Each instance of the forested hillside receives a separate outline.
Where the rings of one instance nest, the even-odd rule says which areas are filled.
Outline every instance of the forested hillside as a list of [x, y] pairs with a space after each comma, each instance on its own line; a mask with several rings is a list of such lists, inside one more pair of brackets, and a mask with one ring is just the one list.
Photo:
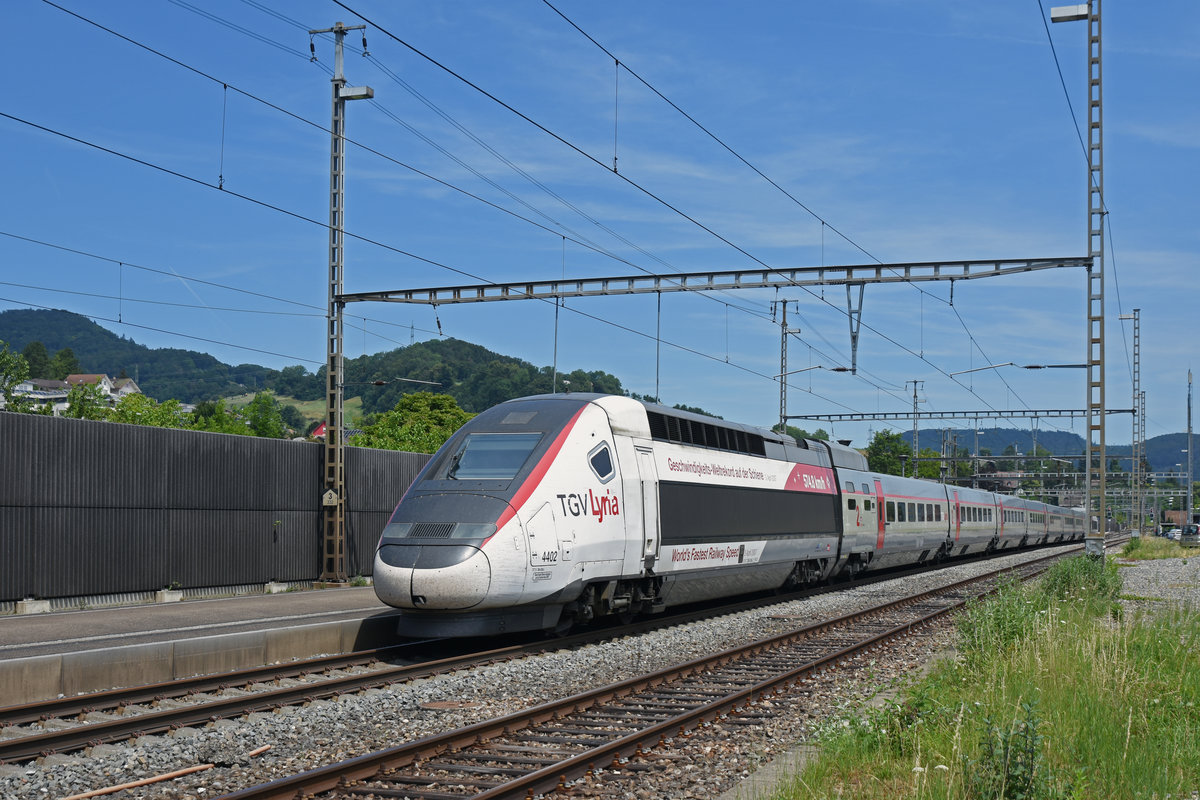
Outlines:
[[194, 403], [269, 388], [267, 383], [277, 375], [276, 371], [252, 364], [229, 366], [204, 353], [174, 348], [151, 349], [101, 327], [86, 317], [66, 311], [19, 309], [0, 312], [0, 341], [6, 342], [13, 351], [20, 352], [33, 342], [41, 342], [50, 355], [66, 348], [72, 350], [82, 373], [104, 373], [114, 377], [129, 377], [134, 379], [145, 394], [159, 401], [174, 398], [186, 403]]
[[[1008, 428], [980, 428], [978, 442], [980, 452], [1000, 457], [1017, 453], [1032, 454], [1034, 445], [1032, 430]], [[1187, 437], [1185, 433], [1159, 435], [1146, 440], [1145, 458], [1154, 471], [1176, 471], [1176, 464], [1186, 462]], [[1081, 457], [1084, 451], [1084, 438], [1076, 433], [1053, 430], [1038, 430], [1036, 442], [1039, 451], [1059, 455]], [[1130, 444], [1113, 444], [1114, 430], [1110, 424], [1108, 434], [1109, 442], [1106, 447], [1106, 455], [1110, 462], [1115, 460], [1121, 471], [1130, 471]], [[919, 443], [922, 448], [940, 449], [943, 430], [921, 429], [919, 433]], [[951, 435], [956, 436], [958, 449], [972, 452], [975, 447], [975, 433], [969, 429], [950, 430]], [[911, 445], [912, 434], [910, 429], [901, 434], [904, 441]], [[1200, 456], [1195, 461], [1194, 470], [1200, 473]], [[1130, 432], [1127, 426], [1122, 430], [1128, 442]]]
[[[270, 389], [279, 395], [308, 401], [323, 398], [325, 389], [324, 367], [313, 373], [299, 365], [276, 370], [250, 364], [229, 366], [206, 354], [174, 348], [151, 349], [116, 334], [80, 315], [58, 310], [12, 310], [0, 312], [0, 339], [19, 354], [32, 342], [40, 342], [51, 357], [66, 347], [73, 351], [81, 372], [133, 377], [145, 394], [161, 402], [173, 398], [187, 404]], [[462, 408], [475, 413], [512, 397], [551, 391], [552, 369], [495, 353], [475, 344], [453, 339], [428, 341], [386, 352], [345, 360], [345, 397], [362, 396], [364, 413], [380, 413], [392, 409], [403, 393], [424, 390], [442, 391], [453, 396]], [[561, 390], [565, 378], [572, 390], [625, 394], [619, 379], [605, 372], [578, 369], [559, 376]]]
[[[19, 354], [31, 343], [40, 341], [49, 357], [68, 347], [73, 352], [81, 372], [133, 377], [145, 394], [161, 402], [170, 398], [191, 404], [266, 390], [299, 400], [323, 400], [325, 388], [324, 367], [312, 373], [300, 365], [275, 370], [253, 364], [227, 365], [204, 353], [174, 348], [151, 349], [110, 331], [80, 315], [65, 311], [20, 309], [0, 312], [0, 339]], [[461, 408], [474, 414], [510, 398], [551, 391], [552, 368], [496, 353], [478, 345], [455, 339], [436, 339], [389, 351], [345, 360], [345, 398], [361, 397], [363, 414], [378, 414], [391, 410], [405, 393], [419, 391], [443, 392], [453, 396]], [[996, 455], [1033, 451], [1033, 436], [1030, 430], [1006, 428], [980, 428], [979, 447]], [[1166, 434], [1147, 440], [1147, 459], [1155, 471], [1174, 470], [1177, 463], [1186, 462], [1186, 434]], [[567, 380], [571, 391], [626, 394], [619, 378], [605, 372], [576, 369], [559, 375], [559, 389]], [[1077, 433], [1041, 429], [1037, 434], [1037, 447], [1056, 454], [1081, 455], [1084, 441]], [[1122, 470], [1129, 470], [1129, 444], [1108, 444], [1109, 459], [1127, 457], [1119, 462]], [[941, 430], [920, 430], [921, 447], [940, 448]], [[974, 430], [955, 430], [960, 450], [974, 450]], [[1109, 440], [1120, 436], [1110, 424]], [[686, 408], [697, 413], [709, 413], [701, 408]], [[911, 430], [901, 435], [911, 443]], [[400, 379], [433, 382], [415, 383]]]

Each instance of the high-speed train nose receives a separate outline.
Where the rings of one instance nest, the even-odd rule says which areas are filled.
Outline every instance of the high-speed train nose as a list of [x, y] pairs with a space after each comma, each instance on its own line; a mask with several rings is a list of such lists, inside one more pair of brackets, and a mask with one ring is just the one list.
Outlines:
[[375, 562], [375, 590], [381, 601], [397, 607], [433, 610], [462, 610], [476, 606], [485, 599], [491, 584], [491, 568], [487, 555], [479, 548], [472, 545], [389, 544], [380, 547]]

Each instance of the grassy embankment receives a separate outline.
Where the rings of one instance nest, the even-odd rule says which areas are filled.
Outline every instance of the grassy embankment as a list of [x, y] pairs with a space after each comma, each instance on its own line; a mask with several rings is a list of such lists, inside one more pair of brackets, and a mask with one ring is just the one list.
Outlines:
[[1196, 609], [1174, 611], [1152, 617], [1126, 618], [1117, 599], [1121, 583], [1115, 565], [1080, 557], [1059, 563], [1037, 587], [1007, 584], [996, 599], [971, 606], [960, 618], [959, 658], [939, 664], [928, 676], [882, 708], [851, 710], [821, 731], [821, 757], [770, 796], [774, 800], [821, 798], [983, 798], [1188, 798], [1200, 785], [1200, 619]]
[[1161, 537], [1143, 537], [1132, 539], [1123, 546], [1120, 556], [1123, 560], [1154, 560], [1158, 559], [1200, 557], [1200, 549], [1192, 547], [1184, 547], [1177, 541]]

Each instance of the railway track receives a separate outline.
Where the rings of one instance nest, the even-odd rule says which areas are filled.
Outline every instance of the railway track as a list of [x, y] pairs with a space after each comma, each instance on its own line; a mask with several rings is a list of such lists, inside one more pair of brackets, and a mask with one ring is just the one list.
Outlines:
[[568, 784], [652, 750], [666, 751], [689, 731], [721, 719], [752, 711], [760, 702], [777, 697], [812, 673], [901, 637], [962, 606], [967, 600], [991, 592], [1000, 575], [1012, 572], [1026, 580], [1068, 553], [1059, 553], [1009, 569], [999, 570], [662, 670], [535, 707], [229, 794], [222, 800], [276, 800], [316, 796], [334, 798], [408, 798], [427, 800], [525, 798], [567, 788]]
[[[421, 679], [431, 676], [524, 657], [554, 649], [579, 647], [616, 636], [631, 635], [714, 616], [711, 607], [652, 619], [614, 629], [592, 630], [550, 641], [540, 639], [484, 651], [464, 648], [461, 641], [412, 642], [375, 650], [329, 656], [162, 683], [0, 708], [0, 763], [19, 763], [54, 754], [77, 752], [91, 747], [281, 708]], [[718, 614], [730, 614], [842, 588], [837, 585], [784, 595], [752, 599], [721, 607]], [[885, 573], [855, 582], [859, 586], [926, 570], [922, 569]], [[447, 658], [446, 649], [460, 648]]]

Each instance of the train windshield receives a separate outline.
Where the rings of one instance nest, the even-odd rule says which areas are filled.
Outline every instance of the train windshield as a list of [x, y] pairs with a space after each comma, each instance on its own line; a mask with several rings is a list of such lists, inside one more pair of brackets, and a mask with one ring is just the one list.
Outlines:
[[542, 437], [542, 433], [531, 432], [527, 433], [472, 433], [467, 435], [458, 449], [444, 463], [436, 474], [430, 477], [436, 480], [511, 480], [517, 475]]

